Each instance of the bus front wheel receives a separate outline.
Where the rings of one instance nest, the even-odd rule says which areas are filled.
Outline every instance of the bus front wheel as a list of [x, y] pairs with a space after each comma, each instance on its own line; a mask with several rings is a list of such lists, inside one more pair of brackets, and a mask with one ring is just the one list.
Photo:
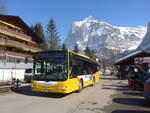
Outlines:
[[83, 80], [81, 79], [79, 83], [79, 87], [78, 92], [82, 92], [81, 91], [83, 88]]
[[95, 82], [95, 77], [93, 77], [92, 80], [92, 86], [94, 86]]

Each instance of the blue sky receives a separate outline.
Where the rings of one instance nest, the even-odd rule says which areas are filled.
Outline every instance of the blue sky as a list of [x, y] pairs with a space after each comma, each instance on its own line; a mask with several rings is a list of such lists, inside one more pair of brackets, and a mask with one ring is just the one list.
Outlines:
[[88, 16], [92, 16], [97, 19], [100, 20], [107, 22], [107, 23], [119, 26], [132, 26], [145, 25], [145, 27], [150, 20], [150, 0], [2, 0], [5, 2], [7, 10], [7, 14], [20, 16], [29, 26], [36, 23], [37, 22], [41, 22], [45, 28], [51, 18], [54, 18], [61, 40], [63, 41], [66, 36], [67, 38], [67, 35], [71, 26], [72, 22], [80, 20], [82, 20]]

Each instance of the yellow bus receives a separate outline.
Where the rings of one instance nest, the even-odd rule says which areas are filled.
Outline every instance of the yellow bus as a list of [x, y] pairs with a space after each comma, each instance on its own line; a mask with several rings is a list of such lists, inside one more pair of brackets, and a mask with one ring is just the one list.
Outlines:
[[69, 93], [75, 91], [81, 91], [84, 87], [95, 84], [95, 82], [99, 81], [100, 75], [99, 71], [98, 70], [98, 64], [95, 60], [90, 58], [87, 56], [67, 50], [58, 50], [54, 51], [45, 51], [36, 53], [34, 57], [34, 64], [33, 69], [32, 86], [31, 84], [32, 91], [41, 92], [60, 93]]

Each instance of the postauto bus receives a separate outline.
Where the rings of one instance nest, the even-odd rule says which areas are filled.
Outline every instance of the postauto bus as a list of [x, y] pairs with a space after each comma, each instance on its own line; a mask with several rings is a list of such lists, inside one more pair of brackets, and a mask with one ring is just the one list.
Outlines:
[[99, 71], [98, 70], [98, 64], [95, 60], [88, 57], [84, 55], [67, 50], [58, 50], [56, 51], [49, 51], [37, 52], [34, 57], [33, 77], [32, 78], [32, 91], [41, 92], [60, 93], [69, 93], [75, 91], [81, 91], [83, 87], [96, 84], [94, 83], [98, 81], [99, 81], [100, 75]]

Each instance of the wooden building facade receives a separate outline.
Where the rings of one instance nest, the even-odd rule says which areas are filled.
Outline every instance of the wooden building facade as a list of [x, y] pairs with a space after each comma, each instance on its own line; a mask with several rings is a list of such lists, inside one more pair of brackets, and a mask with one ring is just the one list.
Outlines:
[[[34, 53], [34, 52], [38, 52], [42, 50], [38, 48], [37, 47], [36, 43], [42, 42], [42, 41], [28, 26], [20, 17], [16, 16], [4, 15], [0, 15], [0, 81], [2, 80], [6, 80], [7, 77], [8, 79], [12, 78], [7, 76], [14, 76], [12, 71], [15, 71], [16, 74], [17, 69], [22, 70], [22, 75], [15, 75], [18, 76], [23, 76], [23, 75], [25, 68], [32, 68], [32, 57]], [[31, 66], [26, 66], [29, 65]]]
[[150, 46], [147, 46], [147, 47], [141, 50], [139, 50], [122, 58], [116, 61], [114, 64], [117, 69], [118, 71], [119, 69], [119, 73], [120, 71], [122, 77], [124, 78], [125, 77], [127, 73], [126, 72], [127, 67], [133, 65], [141, 65], [145, 71], [148, 71], [149, 67], [148, 66], [150, 66], [149, 63], [150, 65], [150, 62], [139, 62], [135, 60], [147, 58], [149, 59], [150, 57]]

